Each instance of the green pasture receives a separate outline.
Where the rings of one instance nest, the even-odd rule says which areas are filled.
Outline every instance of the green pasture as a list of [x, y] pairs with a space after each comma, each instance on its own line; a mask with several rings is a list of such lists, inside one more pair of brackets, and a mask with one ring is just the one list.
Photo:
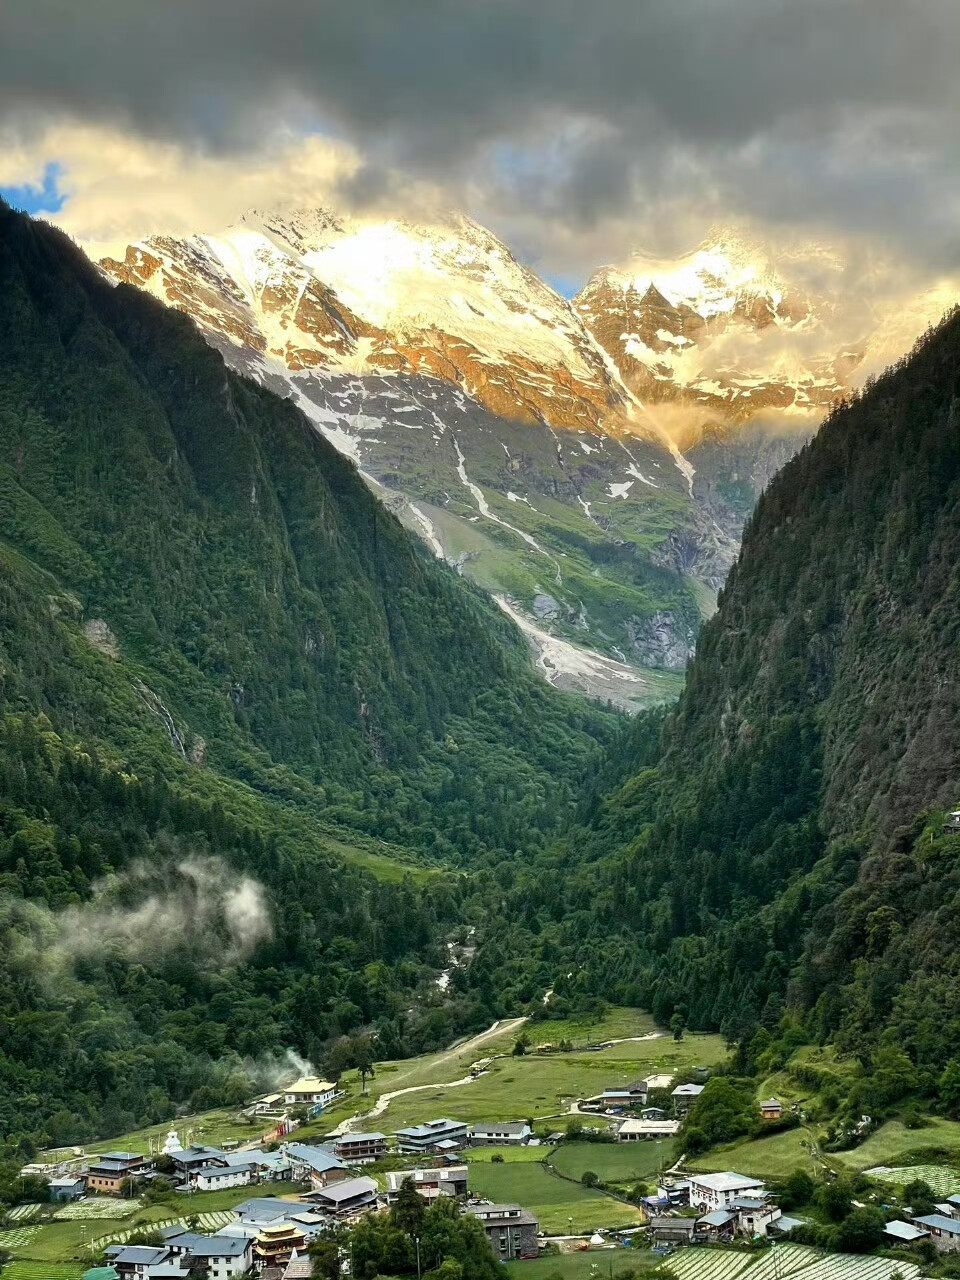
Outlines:
[[548, 1234], [582, 1234], [603, 1227], [624, 1227], [638, 1224], [642, 1218], [636, 1209], [599, 1192], [557, 1177], [538, 1164], [527, 1162], [496, 1164], [481, 1162], [471, 1166], [470, 1185], [472, 1191], [494, 1202], [518, 1204], [537, 1215], [542, 1230]]

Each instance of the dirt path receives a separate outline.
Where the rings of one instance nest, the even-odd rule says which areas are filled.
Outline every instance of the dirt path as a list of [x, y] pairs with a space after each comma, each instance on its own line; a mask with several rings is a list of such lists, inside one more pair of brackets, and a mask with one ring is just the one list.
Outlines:
[[[358, 1125], [381, 1116], [387, 1109], [391, 1101], [400, 1096], [425, 1090], [454, 1088], [470, 1084], [478, 1077], [469, 1075], [452, 1081], [422, 1084], [409, 1086], [381, 1094], [369, 1111], [357, 1113], [343, 1121], [332, 1131], [332, 1136], [338, 1136], [356, 1131]], [[494, 1037], [511, 1034], [527, 1021], [526, 1016], [495, 1022], [485, 1031], [467, 1040], [454, 1045], [432, 1063], [431, 1069], [444, 1066], [464, 1055], [472, 1056], [475, 1051]], [[412, 1067], [399, 1074], [399, 1080], [414, 1073], [418, 1068]]]

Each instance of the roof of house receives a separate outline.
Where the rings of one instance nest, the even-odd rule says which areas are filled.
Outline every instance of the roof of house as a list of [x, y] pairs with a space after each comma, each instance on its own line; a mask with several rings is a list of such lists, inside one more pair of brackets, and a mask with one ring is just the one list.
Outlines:
[[453, 1120], [446, 1118], [441, 1118], [395, 1131], [397, 1136], [418, 1139], [428, 1139], [448, 1129], [455, 1129], [466, 1130], [467, 1126], [466, 1122]]
[[690, 1179], [691, 1185], [701, 1186], [716, 1192], [734, 1191], [751, 1187], [764, 1186], [764, 1180], [727, 1171], [709, 1174], [691, 1174]]
[[341, 1161], [327, 1148], [297, 1143], [287, 1143], [284, 1147], [284, 1152], [288, 1157], [305, 1164], [318, 1173], [326, 1172], [332, 1169], [346, 1169]]
[[697, 1219], [690, 1217], [660, 1216], [650, 1218], [650, 1226], [652, 1230], [675, 1229], [693, 1235], [697, 1224]]
[[411, 1180], [414, 1184], [423, 1183], [431, 1184], [445, 1182], [452, 1182], [468, 1179], [468, 1166], [464, 1164], [450, 1164], [442, 1167], [423, 1169], [407, 1169], [388, 1171], [386, 1175], [388, 1190], [398, 1190], [406, 1180]]
[[249, 1240], [241, 1236], [216, 1234], [208, 1236], [197, 1233], [187, 1233], [187, 1235], [178, 1238], [176, 1242], [177, 1248], [186, 1248], [194, 1257], [235, 1257], [242, 1256], [249, 1246]]
[[730, 1202], [730, 1208], [749, 1210], [757, 1210], [769, 1208], [774, 1208], [767, 1200], [751, 1197], [737, 1197]]
[[933, 1214], [914, 1217], [913, 1222], [929, 1229], [944, 1232], [948, 1234], [960, 1236], [960, 1220], [954, 1219], [941, 1214]]
[[254, 1197], [243, 1202], [235, 1207], [234, 1212], [239, 1216], [255, 1216], [265, 1219], [284, 1217], [290, 1211], [290, 1203], [270, 1197]]
[[782, 1109], [782, 1104], [777, 1098], [771, 1098], [760, 1102], [761, 1109], [771, 1109], [778, 1108]]
[[114, 1267], [110, 1266], [104, 1267], [96, 1267], [83, 1273], [82, 1280], [119, 1280], [119, 1274]]
[[486, 1204], [475, 1206], [469, 1206], [467, 1212], [473, 1216], [479, 1217], [487, 1223], [505, 1219], [516, 1225], [539, 1225], [538, 1220], [532, 1213], [515, 1204]]
[[349, 1133], [338, 1136], [335, 1141], [337, 1145], [378, 1142], [387, 1140], [385, 1134], [378, 1132], [356, 1134]]
[[691, 1083], [688, 1083], [679, 1085], [672, 1090], [672, 1096], [677, 1097], [695, 1097], [702, 1093], [705, 1086]]
[[770, 1228], [779, 1232], [786, 1233], [791, 1231], [797, 1227], [804, 1225], [802, 1220], [782, 1214], [770, 1224]]
[[51, 1188], [58, 1187], [73, 1187], [83, 1182], [82, 1176], [65, 1176], [60, 1178], [51, 1179], [49, 1185]]
[[129, 1162], [144, 1161], [145, 1157], [136, 1153], [117, 1151], [113, 1151], [104, 1153], [98, 1157], [101, 1160], [105, 1160], [123, 1162]]
[[473, 1130], [475, 1134], [491, 1133], [498, 1134], [520, 1134], [530, 1131], [530, 1126], [525, 1122], [493, 1122], [488, 1124], [481, 1123], [475, 1124]]
[[703, 1216], [698, 1221], [703, 1224], [710, 1226], [722, 1227], [728, 1224], [736, 1218], [736, 1213], [731, 1210], [717, 1210]]
[[960, 1206], [960, 1194], [954, 1194], [947, 1197], [947, 1201], [951, 1204], [956, 1206]]
[[234, 1176], [239, 1173], [245, 1172], [249, 1173], [253, 1170], [254, 1166], [248, 1162], [238, 1164], [230, 1164], [226, 1166], [212, 1166], [208, 1168], [203, 1168], [197, 1171], [197, 1176], [209, 1180], [215, 1180]]
[[118, 1252], [114, 1253], [112, 1259], [113, 1263], [119, 1265], [130, 1265], [134, 1264], [149, 1265], [156, 1265], [166, 1261], [169, 1255], [167, 1248], [163, 1247], [143, 1246], [122, 1246]]
[[672, 1082], [673, 1076], [666, 1074], [654, 1074], [647, 1077], [646, 1084], [648, 1090], [662, 1090], [668, 1088]]
[[316, 1198], [339, 1203], [365, 1194], [376, 1193], [378, 1189], [378, 1184], [374, 1179], [367, 1177], [360, 1177], [339, 1182], [321, 1190], [311, 1193]]
[[317, 1077], [301, 1077], [290, 1085], [286, 1086], [283, 1091], [284, 1094], [299, 1093], [309, 1094], [335, 1091], [337, 1083], [324, 1080]]
[[680, 1129], [680, 1122], [676, 1120], [658, 1119], [629, 1119], [622, 1122], [617, 1131], [618, 1133], [637, 1134], [674, 1134]]
[[885, 1224], [884, 1234], [900, 1240], [911, 1242], [929, 1235], [928, 1231], [913, 1224], [897, 1220], [894, 1220]]
[[287, 1265], [286, 1269], [283, 1274], [283, 1280], [309, 1280], [313, 1275], [312, 1261], [308, 1258], [304, 1259], [292, 1259]]

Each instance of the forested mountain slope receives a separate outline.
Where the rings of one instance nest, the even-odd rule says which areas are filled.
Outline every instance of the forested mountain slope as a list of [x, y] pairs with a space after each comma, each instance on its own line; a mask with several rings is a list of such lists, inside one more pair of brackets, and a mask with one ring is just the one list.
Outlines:
[[[73, 613], [109, 661], [125, 661], [148, 688], [140, 697], [162, 717], [166, 707], [174, 752], [272, 788], [271, 770], [281, 762], [316, 787], [338, 816], [391, 836], [434, 843], [433, 830], [450, 831], [445, 849], [518, 838], [518, 832], [493, 832], [470, 812], [480, 782], [538, 823], [551, 826], [572, 795], [572, 783], [612, 721], [578, 703], [543, 692], [517, 630], [478, 593], [428, 556], [374, 498], [358, 475], [292, 405], [229, 372], [187, 319], [126, 286], [111, 288], [62, 235], [5, 210], [0, 223], [0, 452], [4, 544], [56, 579], [60, 594], [48, 634]], [[77, 704], [69, 708], [75, 729], [109, 736], [133, 751], [138, 734]], [[35, 673], [26, 695], [39, 711], [51, 700], [49, 668]], [[22, 628], [12, 642], [31, 650], [22, 661], [42, 664], [46, 636], [29, 638]], [[26, 679], [21, 661], [6, 679]]]
[[[421, 865], [432, 855], [453, 864], [539, 846], [572, 809], [580, 779], [621, 728], [619, 719], [542, 684], [520, 634], [489, 601], [425, 551], [374, 498], [359, 476], [291, 404], [229, 372], [187, 319], [129, 287], [111, 287], [63, 235], [0, 207], [0, 1123], [13, 1159], [45, 1141], [78, 1142], [172, 1115], [175, 1107], [237, 1100], [273, 1053], [289, 1047], [321, 1064], [336, 1038], [377, 1027], [383, 1055], [433, 1047], [489, 1016], [480, 1000], [437, 990], [447, 935], [462, 921], [463, 877]], [[383, 838], [415, 850], [409, 880], [391, 866]], [[381, 881], [356, 866], [366, 861], [391, 873]]]
[[960, 870], [960, 837], [942, 832], [942, 811], [960, 796], [958, 736], [958, 640], [960, 636], [960, 438], [957, 421], [960, 315], [954, 314], [858, 398], [835, 411], [812, 442], [779, 473], [759, 502], [715, 617], [704, 627], [678, 708], [665, 717], [636, 723], [630, 779], [594, 807], [587, 831], [554, 859], [564, 867], [545, 892], [536, 892], [536, 872], [515, 885], [506, 913], [535, 924], [536, 942], [524, 926], [495, 930], [497, 956], [551, 955], [538, 974], [518, 961], [519, 988], [552, 981], [559, 963], [576, 976], [556, 984], [560, 997], [577, 988], [650, 1004], [661, 1019], [678, 1008], [694, 1026], [721, 1026], [737, 1039], [763, 1023], [775, 1028], [786, 1003], [810, 1012], [812, 1034], [840, 1036], [863, 1052], [891, 1024], [919, 1064], [935, 1068], [960, 1050]]

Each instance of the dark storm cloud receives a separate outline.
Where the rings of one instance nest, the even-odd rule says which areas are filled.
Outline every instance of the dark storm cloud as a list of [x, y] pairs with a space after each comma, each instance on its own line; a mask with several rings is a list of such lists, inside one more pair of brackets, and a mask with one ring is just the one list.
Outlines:
[[[380, 191], [391, 166], [455, 183], [481, 162], [503, 188], [565, 210], [573, 222], [629, 206], [642, 192], [668, 190], [678, 176], [699, 174], [705, 189], [730, 193], [744, 212], [818, 217], [937, 237], [941, 229], [931, 205], [954, 207], [958, 8], [954, 0], [563, 0], [271, 0], [86, 0], [7, 0], [0, 15], [0, 112], [18, 119], [52, 110], [224, 149], [249, 147], [280, 119], [301, 130], [324, 129], [357, 142], [368, 160], [357, 191]], [[554, 162], [532, 183], [533, 168], [490, 167], [491, 150], [506, 143], [536, 149]], [[592, 128], [562, 144], [569, 121], [589, 122]], [[785, 158], [800, 163], [803, 183], [784, 165]], [[870, 149], [891, 146], [888, 164]]]

